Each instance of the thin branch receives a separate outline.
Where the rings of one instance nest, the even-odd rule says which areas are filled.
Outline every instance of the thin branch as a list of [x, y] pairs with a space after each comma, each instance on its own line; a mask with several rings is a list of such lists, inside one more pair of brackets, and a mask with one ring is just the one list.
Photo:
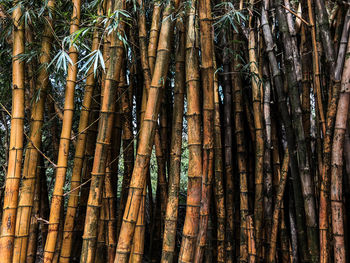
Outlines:
[[310, 24], [299, 15], [295, 12], [287, 7], [281, 4], [282, 7], [291, 13], [299, 19], [308, 26], [310, 26]]

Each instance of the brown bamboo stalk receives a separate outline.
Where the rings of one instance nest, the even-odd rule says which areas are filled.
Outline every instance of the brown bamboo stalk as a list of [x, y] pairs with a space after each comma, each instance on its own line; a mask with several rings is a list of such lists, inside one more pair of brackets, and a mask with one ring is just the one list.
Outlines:
[[313, 12], [312, 7], [312, 2], [311, 0], [307, 0], [309, 21], [311, 29], [312, 44], [313, 52], [312, 59], [313, 57], [313, 71], [314, 89], [315, 95], [317, 99], [318, 113], [319, 118], [320, 116], [320, 122], [323, 134], [325, 135], [326, 131], [326, 126], [324, 114], [322, 97], [321, 90], [320, 72], [319, 69], [319, 55], [317, 50], [316, 35], [316, 29], [315, 25]]
[[[216, 255], [217, 262], [225, 262], [225, 218], [226, 220], [225, 201], [224, 183], [223, 172], [223, 152], [222, 145], [221, 126], [220, 111], [219, 88], [218, 77], [216, 73], [214, 76], [214, 100], [215, 104], [214, 127], [214, 153], [215, 157], [214, 164], [214, 195], [216, 214], [216, 218], [217, 236], [216, 240], [217, 244], [217, 250]], [[216, 62], [214, 56], [214, 68], [216, 68]], [[212, 248], [214, 251], [216, 250]], [[228, 88], [231, 89], [231, 87]]]
[[180, 16], [176, 22], [176, 28], [178, 36], [178, 41], [175, 53], [175, 76], [174, 97], [174, 101], [172, 121], [172, 131], [170, 151], [170, 168], [169, 173], [168, 196], [165, 218], [164, 228], [164, 232], [161, 263], [168, 263], [173, 262], [176, 243], [176, 231], [178, 215], [179, 194], [180, 188], [181, 160], [182, 136], [182, 132], [184, 109], [185, 76], [185, 29], [183, 21], [184, 16]]
[[[105, 187], [105, 194], [104, 198], [106, 203], [106, 236], [107, 258], [107, 262], [112, 263], [114, 262], [116, 246], [117, 245], [116, 224], [116, 202], [117, 200], [115, 187], [117, 184], [118, 176], [118, 157], [120, 152], [121, 136], [121, 126], [120, 117], [117, 113], [114, 119], [113, 137], [110, 150], [109, 160], [107, 160], [107, 164], [106, 171], [104, 187]], [[118, 111], [119, 107], [116, 107]]]
[[[25, 44], [24, 33], [24, 26], [22, 18], [22, 6], [18, 1], [14, 1], [15, 8], [12, 15], [13, 25], [13, 41], [12, 64], [12, 98], [11, 127], [9, 149], [8, 165], [6, 177], [3, 205], [2, 222], [0, 230], [0, 253], [3, 263], [10, 263], [12, 259], [15, 235], [15, 228], [19, 186], [21, 175], [21, 170], [23, 150], [24, 122], [25, 113], [24, 104], [25, 103], [24, 98], [25, 94], [24, 87], [24, 69], [25, 63], [17, 57], [24, 53]], [[28, 216], [30, 221], [31, 212]]]
[[[82, 240], [83, 233], [85, 220], [86, 210], [89, 193], [91, 176], [91, 172], [93, 164], [93, 160], [95, 148], [96, 139], [98, 131], [98, 122], [95, 122], [87, 131], [87, 140], [84, 155], [84, 161], [82, 169], [82, 180], [80, 197], [79, 202], [77, 222], [75, 224], [75, 230], [74, 228], [75, 236], [75, 242], [73, 242], [72, 253], [72, 260], [77, 260], [80, 256]], [[100, 91], [94, 88], [94, 95], [93, 102], [89, 118], [89, 124], [96, 120], [99, 116], [99, 112], [100, 106], [99, 107], [100, 97]]]
[[145, 226], [146, 224], [145, 219], [146, 197], [146, 185], [145, 185], [143, 190], [142, 195], [139, 213], [136, 223], [136, 227], [133, 241], [131, 253], [129, 261], [129, 263], [141, 263], [143, 259], [144, 250], [145, 236]]
[[[49, 217], [49, 201], [48, 190], [47, 181], [46, 177], [42, 177], [41, 179], [40, 177], [40, 185], [41, 191], [40, 208], [39, 210], [40, 214], [40, 218], [44, 218], [45, 219]], [[42, 246], [43, 248], [46, 241], [47, 234], [48, 230], [48, 225], [41, 222], [40, 228], [41, 232], [41, 240], [43, 241]], [[41, 166], [45, 166], [44, 165], [43, 159], [40, 164]]]
[[148, 60], [151, 76], [153, 75], [156, 60], [159, 32], [161, 27], [160, 23], [162, 7], [162, 2], [155, 0], [153, 6], [152, 21], [150, 30], [149, 34], [148, 55]]
[[[132, 114], [131, 103], [128, 96], [126, 87], [124, 84], [124, 88], [122, 85], [119, 94], [121, 98], [122, 125], [122, 143], [123, 153], [124, 169], [122, 185], [121, 195], [120, 199], [118, 216], [117, 221], [117, 235], [119, 234], [126, 203], [134, 164], [134, 146], [133, 141], [132, 118]], [[124, 73], [122, 78], [125, 78]]]
[[[103, 184], [103, 189], [102, 198], [99, 216], [98, 222], [97, 237], [96, 251], [96, 255], [94, 259], [94, 263], [102, 263], [107, 261], [106, 237], [106, 221], [107, 207], [107, 203], [105, 185]], [[105, 175], [105, 179], [103, 183], [107, 180]]]
[[36, 258], [38, 243], [37, 241], [39, 232], [39, 222], [36, 217], [39, 217], [40, 207], [41, 187], [40, 183], [40, 179], [44, 177], [46, 169], [39, 164], [37, 167], [37, 177], [35, 181], [35, 189], [31, 219], [29, 232], [27, 253], [25, 262], [31, 263], [35, 263]]
[[252, 18], [250, 18], [250, 22], [249, 45], [249, 56], [250, 68], [252, 91], [253, 106], [254, 116], [254, 122], [256, 143], [255, 154], [255, 191], [254, 214], [254, 218], [256, 238], [256, 246], [258, 255], [260, 255], [263, 233], [262, 235], [263, 205], [263, 176], [264, 168], [263, 170], [264, 146], [263, 123], [263, 119], [261, 111], [261, 88], [262, 82], [258, 70], [256, 57], [255, 50], [256, 46], [255, 41], [255, 32], [252, 23]]
[[178, 261], [181, 262], [192, 262], [195, 248], [195, 244], [198, 234], [201, 192], [202, 176], [202, 170], [201, 129], [201, 124], [200, 91], [199, 72], [198, 49], [198, 31], [196, 31], [197, 20], [195, 15], [196, 11], [197, 2], [193, 0], [190, 7], [187, 11], [186, 53], [186, 63], [185, 67], [186, 75], [187, 97], [187, 110], [188, 132], [189, 163], [188, 172], [187, 205], [181, 245]]
[[248, 256], [249, 254], [248, 261], [250, 263], [255, 263], [257, 260], [257, 253], [255, 237], [254, 228], [255, 230], [253, 223], [253, 219], [251, 215], [248, 215], [247, 218], [247, 223], [246, 230], [247, 228], [248, 246]]
[[281, 114], [282, 119], [286, 132], [286, 137], [288, 148], [290, 152], [291, 176], [294, 178], [293, 183], [293, 191], [295, 202], [296, 221], [298, 227], [297, 229], [298, 239], [301, 249], [302, 260], [307, 260], [308, 256], [308, 251], [306, 241], [306, 234], [304, 230], [304, 222], [305, 214], [303, 204], [303, 199], [301, 191], [301, 181], [297, 171], [299, 170], [295, 148], [295, 138], [291, 118], [287, 104], [286, 99], [281, 72], [279, 68], [274, 49], [274, 43], [270, 26], [267, 17], [267, 12], [263, 6], [261, 13], [261, 20], [264, 38], [266, 45], [266, 49], [270, 63], [272, 76], [277, 97], [278, 108]]
[[[58, 228], [60, 220], [62, 206], [61, 206], [63, 198], [63, 188], [65, 181], [68, 159], [69, 147], [71, 139], [71, 134], [73, 118], [74, 104], [74, 98], [75, 84], [77, 76], [77, 70], [78, 52], [75, 46], [71, 45], [69, 49], [69, 56], [73, 63], [68, 65], [68, 71], [66, 88], [65, 93], [65, 100], [61, 134], [57, 165], [55, 185], [51, 203], [49, 222], [49, 229], [44, 251], [44, 263], [52, 262], [55, 250], [58, 233]], [[80, 9], [81, 5], [80, 0], [73, 0], [73, 11], [71, 19], [70, 34], [72, 34], [79, 29], [80, 17]]]
[[[343, 161], [344, 141], [348, 115], [350, 98], [350, 87], [349, 83], [350, 75], [350, 62], [349, 58], [346, 58], [341, 80], [341, 90], [338, 105], [335, 123], [334, 137], [333, 141], [332, 152], [331, 186], [331, 201], [332, 223], [332, 231], [334, 239], [333, 247], [334, 251], [334, 260], [337, 262], [346, 262], [346, 258], [344, 234], [344, 230], [343, 193], [343, 177], [342, 173], [343, 165]], [[347, 52], [350, 52], [350, 41], [348, 40]]]
[[[124, 37], [124, 26], [123, 17], [121, 17], [118, 25], [118, 29], [111, 33], [110, 56], [110, 62], [108, 72], [107, 72], [100, 113], [99, 128], [98, 132], [93, 165], [91, 176], [91, 182], [84, 229], [82, 250], [80, 262], [93, 262], [95, 255], [97, 226], [99, 211], [99, 206], [101, 205], [103, 180], [104, 180], [107, 163], [107, 158], [108, 148], [111, 141], [112, 132], [115, 107], [115, 101], [117, 90], [117, 86], [120, 76], [124, 51], [124, 47], [121, 38]], [[116, 10], [119, 9], [123, 10], [125, 7], [125, 1], [119, 1], [112, 7]]]
[[[234, 183], [233, 174], [232, 138], [233, 140], [232, 131], [232, 90], [232, 84], [235, 88], [235, 82], [236, 78], [231, 78], [230, 72], [231, 66], [234, 71], [234, 65], [230, 63], [229, 48], [226, 34], [223, 31], [221, 40], [223, 44], [223, 68], [224, 72], [223, 79], [224, 104], [223, 119], [223, 126], [224, 130], [223, 137], [224, 137], [223, 141], [224, 147], [223, 151], [224, 157], [224, 165], [226, 182], [226, 186], [223, 198], [225, 202], [223, 205], [225, 210], [223, 214], [217, 214], [223, 216], [224, 216], [225, 224], [222, 228], [227, 232], [220, 235], [222, 238], [226, 239], [226, 243], [218, 242], [218, 258], [220, 254], [221, 260], [226, 258], [227, 262], [233, 262], [233, 230], [234, 226], [233, 211], [234, 206], [233, 203]], [[221, 147], [221, 136], [219, 130], [215, 130], [215, 145], [215, 157], [217, 154], [222, 155], [216, 147]], [[215, 172], [222, 173], [222, 164], [220, 164], [218, 158], [215, 158]], [[217, 189], [219, 192], [225, 189], [221, 189], [222, 185], [218, 181]], [[218, 236], [221, 229], [218, 226]], [[214, 121], [218, 121], [217, 116], [216, 116]], [[214, 125], [220, 125], [220, 121]], [[219, 129], [221, 126], [215, 127], [215, 129]], [[222, 247], [226, 251], [221, 251]], [[219, 245], [223, 245], [222, 246], [220, 250]], [[217, 179], [215, 175], [215, 183]], [[220, 200], [217, 197], [216, 200]], [[219, 224], [219, 217], [218, 222]]]
[[281, 8], [278, 1], [276, 1], [276, 5], [277, 15], [280, 27], [280, 31], [283, 32], [283, 41], [285, 56], [286, 56], [285, 63], [289, 97], [291, 101], [291, 110], [294, 122], [295, 135], [298, 143], [296, 148], [298, 155], [299, 172], [302, 186], [302, 192], [304, 200], [304, 205], [306, 218], [306, 222], [308, 241], [309, 250], [312, 262], [318, 262], [319, 258], [319, 244], [317, 226], [318, 228], [318, 223], [316, 219], [316, 206], [314, 189], [314, 184], [312, 179], [308, 157], [302, 120], [302, 115], [299, 91], [297, 88], [299, 85], [293, 67], [293, 62], [291, 58], [291, 38], [286, 23], [285, 14]]
[[200, 33], [201, 55], [201, 79], [203, 94], [203, 146], [203, 154], [202, 187], [200, 213], [200, 218], [199, 231], [195, 253], [194, 262], [202, 262], [206, 243], [207, 233], [210, 205], [212, 186], [214, 167], [214, 116], [215, 112], [214, 99], [214, 62], [213, 64], [214, 45], [213, 38], [214, 34], [212, 22], [212, 16], [210, 0], [199, 1], [199, 15]]
[[170, 50], [170, 45], [172, 33], [172, 22], [169, 18], [173, 10], [173, 2], [169, 1], [164, 12], [163, 17], [169, 19], [164, 19], [161, 29], [154, 72], [148, 97], [146, 109], [140, 133], [140, 139], [136, 159], [130, 184], [129, 193], [123, 218], [123, 223], [120, 232], [115, 260], [115, 262], [128, 262], [128, 258], [131, 250], [131, 245], [135, 229], [135, 225], [139, 210], [146, 178], [148, 162], [149, 162], [155, 129], [156, 119], [158, 117], [160, 102], [160, 94], [163, 87], [168, 70], [168, 65]]
[[64, 204], [62, 201], [61, 206], [60, 216], [59, 223], [58, 234], [56, 243], [55, 250], [52, 261], [52, 263], [58, 263], [59, 257], [60, 257], [61, 247], [63, 239], [64, 218]]
[[348, 11], [345, 19], [338, 56], [334, 72], [334, 77], [332, 80], [332, 97], [328, 105], [327, 112], [326, 134], [323, 143], [323, 164], [321, 176], [320, 197], [319, 223], [320, 233], [320, 263], [328, 263], [330, 259], [330, 245], [328, 233], [329, 225], [329, 217], [328, 217], [330, 205], [329, 195], [330, 187], [331, 162], [332, 140], [333, 131], [336, 114], [340, 88], [340, 84], [347, 44], [349, 31], [350, 21], [349, 17], [350, 11]]
[[289, 259], [294, 256], [292, 254], [292, 253], [290, 250], [290, 243], [287, 226], [286, 227], [285, 213], [283, 207], [283, 202], [281, 207], [282, 211], [281, 214], [280, 233], [280, 239], [281, 243], [280, 247], [281, 253], [281, 260], [283, 263], [296, 262], [294, 261]]
[[[242, 83], [240, 73], [241, 65], [236, 55], [234, 59], [234, 64], [232, 68], [232, 72], [234, 72], [233, 83], [234, 112], [234, 122], [236, 143], [237, 159], [239, 174], [240, 196], [239, 200], [240, 200], [239, 208], [240, 206], [240, 247], [239, 260], [242, 262], [247, 262], [248, 258], [248, 245], [246, 225], [246, 217], [248, 213], [248, 191], [247, 168], [246, 158], [247, 154], [245, 140], [243, 99], [242, 94]], [[234, 46], [237, 53], [240, 46], [238, 43], [239, 37], [237, 34], [234, 34], [234, 39], [236, 40]], [[226, 119], [231, 117], [228, 113]]]
[[281, 176], [279, 182], [278, 191], [277, 189], [275, 204], [273, 214], [273, 218], [271, 231], [270, 240], [269, 239], [270, 246], [268, 254], [268, 262], [273, 263], [271, 262], [275, 262], [276, 256], [277, 234], [280, 216], [281, 211], [282, 204], [284, 193], [285, 187], [287, 180], [288, 169], [289, 161], [289, 156], [288, 149], [286, 149], [284, 156], [282, 167]]

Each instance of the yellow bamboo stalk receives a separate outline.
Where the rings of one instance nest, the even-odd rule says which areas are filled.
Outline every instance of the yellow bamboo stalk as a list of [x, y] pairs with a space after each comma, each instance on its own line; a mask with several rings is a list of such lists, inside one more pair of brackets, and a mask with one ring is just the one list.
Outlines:
[[15, 8], [13, 11], [12, 17], [14, 26], [13, 31], [12, 75], [12, 105], [11, 128], [9, 148], [8, 168], [6, 177], [3, 206], [2, 222], [0, 232], [0, 249], [1, 261], [5, 263], [10, 263], [12, 259], [15, 235], [15, 228], [19, 186], [21, 175], [21, 169], [23, 154], [24, 119], [25, 115], [24, 104], [25, 104], [24, 95], [24, 65], [26, 64], [17, 57], [24, 53], [24, 47], [25, 43], [24, 36], [24, 27], [22, 17], [22, 7], [19, 1], [14, 1]]
[[[72, 62], [68, 67], [67, 83], [66, 84], [64, 109], [61, 134], [60, 139], [56, 175], [56, 179], [51, 204], [48, 234], [44, 251], [44, 262], [47, 263], [52, 262], [55, 250], [58, 235], [60, 218], [61, 214], [63, 195], [63, 187], [65, 182], [68, 159], [69, 147], [71, 139], [71, 135], [74, 107], [74, 94], [78, 68], [77, 64], [78, 58], [78, 52], [74, 45], [71, 45], [69, 49], [69, 56]], [[71, 19], [70, 34], [72, 34], [79, 29], [80, 17], [80, 10], [81, 4], [80, 0], [73, 0], [73, 11]]]
[[[40, 154], [37, 149], [41, 149], [42, 130], [44, 115], [44, 110], [48, 85], [48, 74], [46, 67], [50, 60], [51, 43], [53, 20], [52, 16], [46, 15], [47, 24], [45, 25], [41, 47], [40, 65], [35, 88], [39, 98], [34, 101], [31, 112], [30, 135], [30, 140], [27, 145], [23, 168], [23, 178], [19, 196], [15, 236], [13, 262], [26, 262], [27, 249], [31, 216], [31, 212], [33, 207], [34, 197], [34, 191], [37, 178], [37, 167], [39, 164]], [[49, 0], [46, 6], [50, 9], [54, 8], [55, 2], [54, 0]]]

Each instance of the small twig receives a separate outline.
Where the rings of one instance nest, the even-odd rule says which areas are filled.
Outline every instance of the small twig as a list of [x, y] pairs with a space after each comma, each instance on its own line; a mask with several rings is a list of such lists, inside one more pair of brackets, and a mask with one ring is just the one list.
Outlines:
[[87, 130], [100, 119], [101, 115], [89, 125], [80, 132], [79, 132], [75, 135], [72, 137], [71, 136], [71, 140], [75, 140], [76, 138], [77, 137], [81, 134]]
[[[56, 168], [58, 166], [53, 162], [38, 148], [33, 142], [28, 135], [24, 132], [24, 134], [26, 137], [31, 143], [36, 150], [46, 159]], [[1, 107], [6, 111], [8, 115], [12, 118], [11, 114], [10, 113], [2, 103], [0, 102]]]
[[63, 194], [63, 198], [64, 197], [68, 195], [72, 192], [78, 189], [79, 188], [80, 188], [86, 184], [91, 181], [91, 178], [89, 179], [83, 183], [71, 190], [66, 193]]
[[291, 13], [299, 19], [308, 26], [310, 26], [310, 24], [300, 16], [292, 10], [285, 6], [281, 4], [282, 7]]
[[34, 148], [47, 160], [51, 163], [54, 167], [55, 168], [58, 166], [46, 156], [33, 142], [28, 135], [24, 132], [24, 134], [26, 137], [31, 143]]
[[49, 224], [49, 221], [45, 219], [41, 218], [36, 215], [34, 215], [35, 219], [40, 222], [43, 222], [45, 224]]

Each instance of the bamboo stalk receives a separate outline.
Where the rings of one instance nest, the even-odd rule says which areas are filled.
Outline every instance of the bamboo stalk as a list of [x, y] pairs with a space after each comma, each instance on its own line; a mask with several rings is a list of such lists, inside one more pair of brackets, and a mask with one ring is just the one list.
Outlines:
[[[123, 17], [121, 17], [117, 29], [111, 33], [110, 56], [110, 62], [108, 71], [106, 77], [101, 106], [100, 114], [99, 127], [94, 157], [94, 161], [91, 176], [91, 182], [85, 221], [82, 250], [80, 262], [93, 262], [95, 255], [97, 227], [99, 212], [99, 206], [101, 205], [102, 193], [102, 189], [107, 163], [107, 158], [108, 148], [111, 142], [114, 114], [116, 105], [115, 101], [117, 90], [117, 85], [120, 79], [124, 51], [124, 47], [121, 38], [124, 37], [124, 24]], [[113, 7], [115, 10], [119, 9], [124, 10], [125, 6], [125, 1], [120, 1]]]
[[[72, 176], [70, 189], [75, 189], [77, 190], [72, 191], [69, 195], [67, 210], [64, 224], [62, 250], [60, 257], [60, 263], [69, 262], [71, 255], [73, 237], [74, 223], [78, 207], [80, 188], [76, 189], [80, 185], [81, 183], [81, 175], [87, 138], [87, 131], [89, 123], [89, 117], [94, 90], [95, 82], [94, 70], [92, 65], [87, 74], [84, 97], [81, 109], [78, 131], [77, 143], [75, 148], [75, 152]], [[99, 48], [99, 34], [98, 29], [95, 29], [93, 36], [92, 51], [97, 51]]]
[[169, 262], [173, 262], [176, 243], [176, 231], [178, 215], [179, 194], [180, 188], [181, 161], [182, 135], [184, 108], [185, 76], [185, 29], [182, 16], [176, 20], [176, 29], [178, 36], [178, 41], [175, 54], [175, 75], [174, 100], [172, 122], [172, 131], [170, 151], [170, 168], [169, 173], [168, 196], [165, 219], [164, 232], [161, 263]]
[[[74, 108], [74, 94], [77, 75], [77, 70], [78, 52], [75, 46], [71, 45], [69, 49], [69, 56], [73, 63], [68, 65], [68, 71], [65, 95], [65, 101], [63, 113], [63, 118], [58, 157], [56, 174], [56, 178], [53, 195], [52, 197], [49, 221], [49, 229], [44, 251], [44, 262], [47, 263], [52, 262], [55, 250], [56, 243], [58, 235], [59, 225], [61, 214], [63, 195], [63, 187], [65, 182], [68, 159], [68, 155], [71, 138], [71, 134]], [[80, 17], [80, 9], [81, 5], [80, 0], [73, 0], [73, 12], [71, 17], [70, 34], [72, 34], [79, 29]]]
[[[53, 17], [46, 15], [46, 18], [48, 22], [45, 27], [41, 45], [41, 55], [39, 59], [41, 66], [37, 76], [36, 91], [40, 94], [38, 99], [36, 99], [31, 111], [30, 140], [26, 148], [23, 170], [23, 178], [19, 196], [15, 236], [13, 262], [25, 262], [26, 258], [30, 226], [31, 216], [34, 203], [34, 191], [36, 183], [40, 154], [37, 149], [41, 149], [42, 125], [43, 127], [44, 109], [48, 85], [48, 74], [46, 70], [46, 65], [50, 59]], [[54, 8], [55, 2], [51, 0], [47, 4], [50, 9]]]
[[256, 245], [257, 253], [259, 256], [262, 248], [263, 228], [262, 230], [263, 210], [263, 174], [264, 170], [263, 168], [264, 148], [263, 119], [261, 109], [261, 88], [262, 82], [258, 70], [258, 66], [255, 52], [256, 44], [254, 26], [252, 21], [252, 17], [250, 17], [249, 26], [250, 31], [249, 36], [249, 47], [248, 45], [249, 53], [249, 57], [252, 91], [253, 106], [254, 116], [254, 122], [256, 143], [255, 154], [255, 191], [254, 214], [254, 221], [256, 240]]
[[[168, 66], [170, 50], [170, 40], [172, 35], [171, 31], [172, 25], [172, 21], [168, 17], [162, 24], [154, 72], [148, 97], [146, 109], [140, 132], [140, 139], [132, 177], [130, 184], [129, 193], [124, 214], [117, 247], [115, 262], [127, 262], [131, 249], [131, 245], [135, 229], [135, 225], [137, 218], [142, 198], [142, 194], [146, 179], [147, 169], [145, 169], [148, 165], [152, 147], [156, 121], [159, 112], [160, 100], [160, 94], [163, 87], [168, 70]], [[169, 1], [164, 12], [163, 17], [166, 18], [172, 14], [173, 8], [173, 2]]]
[[[2, 223], [0, 230], [0, 254], [3, 262], [8, 263], [12, 262], [12, 259], [15, 237], [16, 215], [18, 202], [19, 184], [20, 184], [23, 149], [24, 123], [25, 111], [24, 106], [25, 102], [24, 79], [24, 69], [25, 63], [18, 57], [24, 53], [25, 44], [24, 33], [24, 26], [22, 18], [22, 6], [19, 1], [14, 1], [14, 9], [12, 15], [13, 25], [13, 40], [12, 63], [12, 102], [11, 125], [8, 162], [3, 203]], [[29, 226], [30, 214], [29, 212], [27, 225]]]
[[190, 7], [187, 11], [186, 51], [186, 62], [185, 66], [186, 78], [187, 100], [188, 143], [189, 155], [188, 180], [186, 213], [180, 251], [178, 259], [179, 262], [192, 262], [194, 257], [195, 243], [198, 235], [199, 227], [200, 208], [202, 177], [202, 150], [201, 125], [200, 91], [198, 48], [198, 32], [196, 29], [197, 22], [196, 17], [196, 10], [197, 4], [196, 0], [193, 0]]
[[199, 20], [200, 28], [201, 60], [201, 78], [203, 99], [203, 103], [202, 107], [203, 111], [203, 152], [202, 187], [200, 209], [200, 219], [199, 230], [194, 258], [194, 262], [203, 262], [204, 250], [206, 244], [210, 205], [214, 167], [214, 116], [215, 112], [214, 99], [214, 62], [213, 64], [214, 44], [213, 40], [214, 32], [212, 21], [212, 16], [210, 0], [199, 1]]
[[270, 248], [268, 254], [268, 262], [273, 263], [271, 262], [275, 262], [276, 256], [277, 234], [280, 215], [283, 211], [281, 213], [282, 202], [284, 194], [285, 186], [286, 186], [288, 170], [289, 160], [289, 156], [288, 149], [286, 149], [284, 156], [282, 167], [281, 175], [278, 188], [276, 195], [275, 205], [273, 213], [273, 219], [272, 223], [271, 234], [269, 242], [270, 244]]
[[[338, 105], [335, 123], [334, 137], [333, 141], [332, 152], [331, 186], [331, 201], [332, 223], [332, 231], [334, 239], [333, 247], [334, 251], [334, 260], [337, 262], [346, 262], [344, 230], [343, 198], [342, 194], [343, 182], [343, 177], [342, 173], [343, 165], [343, 159], [344, 143], [350, 99], [350, 88], [349, 84], [350, 74], [350, 62], [349, 58], [346, 58], [341, 80], [341, 90]], [[350, 41], [348, 40], [347, 52], [350, 52]]]

